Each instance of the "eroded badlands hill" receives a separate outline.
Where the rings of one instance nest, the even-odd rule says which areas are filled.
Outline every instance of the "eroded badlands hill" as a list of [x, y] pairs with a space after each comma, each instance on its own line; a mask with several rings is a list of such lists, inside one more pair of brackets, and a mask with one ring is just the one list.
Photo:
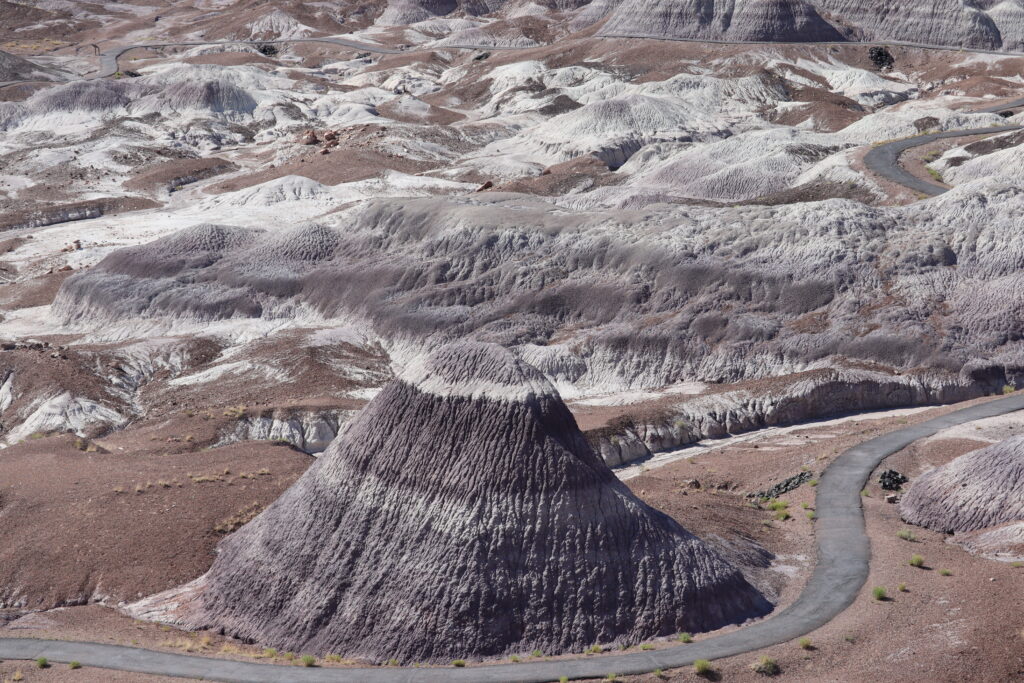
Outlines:
[[915, 481], [900, 503], [901, 514], [906, 521], [954, 536], [954, 541], [974, 552], [1005, 561], [1015, 561], [1024, 556], [1024, 437], [1018, 436], [966, 454], [941, 467], [929, 471]]
[[222, 543], [212, 569], [192, 584], [134, 605], [132, 613], [199, 628], [219, 628], [233, 635], [290, 650], [408, 661], [439, 661], [536, 649], [548, 653], [579, 651], [597, 642], [634, 642], [679, 631], [704, 631], [765, 614], [771, 606], [734, 568], [668, 517], [644, 505], [618, 481], [588, 445], [558, 394], [542, 374], [496, 344], [452, 343], [411, 367], [370, 403], [311, 469], [264, 513]]

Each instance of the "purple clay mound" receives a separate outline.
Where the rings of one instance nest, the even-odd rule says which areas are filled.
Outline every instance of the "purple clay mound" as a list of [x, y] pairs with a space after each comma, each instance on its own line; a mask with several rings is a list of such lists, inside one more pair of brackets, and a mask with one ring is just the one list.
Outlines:
[[408, 662], [448, 662], [457, 658], [495, 656], [538, 649], [547, 654], [579, 652], [595, 643], [632, 642], [682, 631], [706, 631], [767, 614], [772, 607], [741, 573], [672, 519], [641, 502], [613, 474], [589, 446], [560, 397], [541, 372], [496, 345], [457, 342], [410, 367], [375, 398], [300, 479], [257, 518], [223, 541], [210, 572], [192, 583], [132, 605], [133, 614], [193, 628], [213, 628], [283, 650]]
[[997, 444], [968, 453], [917, 478], [900, 503], [901, 514], [907, 522], [945, 533], [959, 534], [977, 531], [1024, 520], [1024, 436], [1010, 438]]

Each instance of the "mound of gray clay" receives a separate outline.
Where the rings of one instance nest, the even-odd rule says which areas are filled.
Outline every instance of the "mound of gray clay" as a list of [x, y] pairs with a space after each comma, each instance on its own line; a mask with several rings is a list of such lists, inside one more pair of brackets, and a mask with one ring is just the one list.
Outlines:
[[281, 649], [408, 662], [447, 662], [457, 658], [495, 656], [538, 649], [548, 654], [581, 651], [595, 643], [629, 643], [682, 631], [706, 631], [765, 615], [772, 607], [729, 563], [670, 518], [638, 500], [591, 449], [562, 400], [543, 374], [498, 345], [459, 341], [410, 366], [382, 391], [301, 479], [253, 521], [223, 541], [210, 572], [187, 586], [143, 600], [130, 608], [135, 615], [196, 628], [210, 628]]

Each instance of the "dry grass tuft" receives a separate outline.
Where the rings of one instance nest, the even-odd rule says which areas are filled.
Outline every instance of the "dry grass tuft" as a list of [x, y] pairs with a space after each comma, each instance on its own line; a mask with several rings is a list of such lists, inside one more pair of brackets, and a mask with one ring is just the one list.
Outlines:
[[250, 521], [262, 511], [263, 506], [257, 502], [253, 502], [230, 517], [215, 525], [213, 529], [216, 533], [223, 534], [231, 533]]

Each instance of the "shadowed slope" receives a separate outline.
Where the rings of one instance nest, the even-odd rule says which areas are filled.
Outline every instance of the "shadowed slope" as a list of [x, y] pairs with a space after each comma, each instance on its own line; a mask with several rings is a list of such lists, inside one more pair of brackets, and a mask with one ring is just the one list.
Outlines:
[[258, 518], [221, 544], [217, 560], [206, 575], [184, 588], [148, 599], [132, 607], [134, 614], [195, 627], [209, 627], [289, 650], [411, 661], [437, 661], [539, 649], [547, 653], [579, 651], [596, 642], [630, 642], [683, 630], [704, 631], [766, 614], [772, 606], [732, 567], [671, 519], [637, 500], [590, 449], [566, 407], [542, 374], [497, 345], [462, 343], [445, 347], [386, 387], [306, 474]]

